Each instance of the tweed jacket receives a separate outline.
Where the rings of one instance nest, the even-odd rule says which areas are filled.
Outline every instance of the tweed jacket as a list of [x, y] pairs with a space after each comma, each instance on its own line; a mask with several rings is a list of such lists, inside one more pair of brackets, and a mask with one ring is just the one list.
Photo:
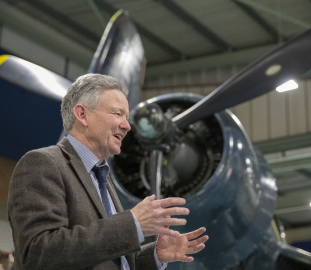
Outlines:
[[15, 248], [15, 270], [22, 270], [77, 270], [81, 269], [96, 270], [121, 270], [121, 264], [120, 256], [125, 255], [132, 270], [143, 270], [148, 269], [157, 270], [154, 258], [154, 242], [141, 247], [138, 239], [136, 226], [130, 211], [123, 211], [122, 207], [109, 177], [107, 177], [108, 187], [110, 194], [118, 214], [108, 217], [91, 179], [80, 158], [66, 138], [63, 138], [57, 145], [28, 152], [19, 162], [15, 169], [10, 183], [8, 205], [9, 221], [13, 231], [13, 237]]

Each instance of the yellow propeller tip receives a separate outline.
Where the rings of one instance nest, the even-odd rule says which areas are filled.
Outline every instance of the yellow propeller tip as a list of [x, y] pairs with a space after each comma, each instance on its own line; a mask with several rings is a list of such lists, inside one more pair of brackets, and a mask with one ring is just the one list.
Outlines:
[[9, 55], [0, 55], [0, 65], [2, 65], [9, 57]]

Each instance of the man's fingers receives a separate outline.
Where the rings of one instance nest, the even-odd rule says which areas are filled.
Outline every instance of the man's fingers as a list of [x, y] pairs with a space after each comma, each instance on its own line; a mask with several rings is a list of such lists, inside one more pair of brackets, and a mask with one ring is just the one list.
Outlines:
[[168, 225], [169, 226], [181, 226], [186, 224], [187, 223], [186, 219], [170, 218], [166, 219], [168, 218], [157, 219], [157, 224], [160, 226]]
[[201, 245], [195, 246], [188, 248], [187, 254], [194, 254], [204, 249], [205, 247], [205, 245], [203, 244], [199, 244]]
[[186, 202], [186, 200], [182, 198], [174, 197], [170, 198], [168, 198], [160, 200], [159, 201], [161, 207], [164, 208], [169, 207], [175, 205], [184, 205]]
[[156, 197], [155, 197], [154, 193], [153, 195], [149, 196], [144, 199], [144, 201], [154, 201]]
[[194, 258], [190, 256], [191, 257], [189, 257], [185, 255], [181, 256], [180, 258], [176, 258], [176, 261], [188, 262], [192, 262], [194, 259]]
[[190, 242], [188, 243], [190, 243], [189, 247], [192, 247], [197, 246], [201, 244], [206, 242], [209, 238], [207, 235], [205, 235], [199, 238], [200, 239], [193, 240]]
[[194, 231], [190, 232], [186, 234], [188, 240], [190, 240], [196, 238], [200, 235], [204, 233], [206, 230], [204, 227], [202, 227]]
[[170, 208], [164, 209], [163, 214], [166, 215], [172, 216], [175, 215], [188, 215], [190, 212], [188, 208], [182, 207], [174, 207]]
[[157, 234], [167, 235], [173, 237], [177, 237], [181, 234], [177, 231], [176, 231], [163, 227], [157, 227], [156, 230], [155, 230]]

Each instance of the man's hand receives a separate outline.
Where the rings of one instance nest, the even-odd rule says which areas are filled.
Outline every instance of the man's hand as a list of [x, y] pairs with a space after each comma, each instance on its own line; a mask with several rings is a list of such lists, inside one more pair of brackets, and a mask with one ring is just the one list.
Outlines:
[[192, 254], [196, 253], [200, 251], [205, 247], [204, 243], [210, 238], [206, 235], [202, 236], [194, 241], [189, 241], [196, 238], [205, 232], [207, 230], [204, 228], [200, 228], [196, 230], [189, 233], [183, 234], [177, 237], [172, 237], [164, 235], [159, 235], [157, 242], [156, 252], [159, 259], [161, 263], [167, 262], [165, 263], [176, 261], [188, 262], [192, 262], [195, 258], [186, 256], [186, 254]]
[[155, 200], [155, 195], [151, 196], [146, 198], [141, 202], [136, 205], [131, 211], [133, 212], [137, 219], [143, 232], [144, 236], [148, 236], [161, 234], [173, 237], [177, 237], [181, 234], [177, 231], [175, 231], [168, 228], [171, 225], [175, 226], [180, 225], [186, 225], [186, 219], [172, 218], [167, 218], [167, 216], [178, 215], [189, 215], [189, 209], [182, 207], [170, 207], [176, 205], [183, 205], [187, 202], [182, 198], [170, 198], [159, 200]]

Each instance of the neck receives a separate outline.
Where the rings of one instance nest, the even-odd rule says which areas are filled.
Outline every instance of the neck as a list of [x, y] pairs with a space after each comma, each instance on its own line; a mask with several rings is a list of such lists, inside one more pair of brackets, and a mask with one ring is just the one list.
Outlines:
[[85, 134], [77, 131], [78, 130], [72, 129], [69, 133], [70, 135], [74, 137], [78, 140], [93, 152], [99, 160], [101, 164], [106, 158], [102, 156], [98, 150], [98, 148], [89, 140]]

